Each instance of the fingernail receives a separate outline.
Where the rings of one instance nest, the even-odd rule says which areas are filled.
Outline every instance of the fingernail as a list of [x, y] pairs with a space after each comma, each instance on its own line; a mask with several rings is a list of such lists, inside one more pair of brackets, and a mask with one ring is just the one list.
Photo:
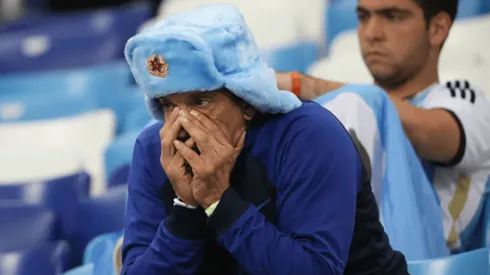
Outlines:
[[191, 109], [190, 114], [196, 117], [198, 116], [198, 112], [194, 110], [192, 110]]
[[188, 118], [185, 116], [181, 116], [179, 117], [180, 121], [185, 123], [189, 122]]
[[180, 110], [180, 108], [178, 107], [174, 107], [174, 111], [177, 112], [181, 111]]
[[180, 142], [177, 140], [176, 139], [173, 143], [175, 144], [173, 145], [177, 147], [180, 146]]
[[180, 110], [178, 113], [179, 116], [186, 116], [186, 114], [184, 110]]

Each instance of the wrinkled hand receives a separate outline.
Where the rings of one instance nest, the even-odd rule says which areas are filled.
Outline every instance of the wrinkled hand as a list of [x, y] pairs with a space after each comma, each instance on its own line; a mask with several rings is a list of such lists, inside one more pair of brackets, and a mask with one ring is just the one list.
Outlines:
[[[185, 203], [192, 206], [197, 206], [199, 205], [192, 195], [192, 187], [191, 183], [192, 179], [192, 175], [186, 170], [185, 161], [179, 152], [175, 149], [174, 142], [177, 138], [182, 126], [180, 120], [178, 120], [178, 107], [176, 107], [160, 131], [161, 147], [161, 153], [160, 160], [162, 167], [171, 183], [178, 198]], [[192, 137], [185, 142], [188, 146], [192, 147], [193, 142]]]
[[175, 148], [190, 165], [192, 169], [194, 176], [191, 183], [192, 187], [192, 193], [196, 201], [205, 209], [214, 203], [220, 200], [222, 195], [230, 187], [230, 174], [235, 164], [236, 159], [243, 147], [246, 133], [245, 128], [236, 145], [231, 144], [230, 137], [224, 134], [216, 124], [203, 114], [192, 110], [190, 114], [183, 111], [179, 113], [179, 120], [184, 128], [196, 143], [201, 153], [199, 154], [192, 150], [191, 147], [179, 141], [175, 141]]

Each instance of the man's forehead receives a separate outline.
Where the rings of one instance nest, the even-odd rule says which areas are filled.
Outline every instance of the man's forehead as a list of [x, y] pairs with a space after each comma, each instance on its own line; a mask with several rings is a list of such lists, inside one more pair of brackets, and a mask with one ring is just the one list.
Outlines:
[[358, 0], [358, 8], [359, 8], [371, 11], [390, 10], [411, 10], [417, 8], [417, 6], [414, 0]]
[[190, 91], [188, 92], [184, 92], [172, 94], [165, 96], [156, 98], [161, 102], [172, 101], [177, 101], [191, 98], [202, 97], [211, 97], [215, 96], [218, 91]]

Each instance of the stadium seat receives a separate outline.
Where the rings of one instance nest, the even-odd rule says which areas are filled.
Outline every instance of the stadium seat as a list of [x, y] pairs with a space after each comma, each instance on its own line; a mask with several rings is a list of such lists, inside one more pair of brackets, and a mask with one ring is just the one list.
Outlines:
[[43, 275], [60, 274], [67, 268], [67, 261], [69, 254], [69, 246], [64, 242], [63, 241], [40, 245], [26, 250], [0, 253], [0, 274], [5, 275], [31, 275], [36, 274]]
[[490, 195], [489, 197], [490, 191], [490, 184], [488, 184], [486, 192], [487, 194], [484, 208], [483, 209], [484, 213], [482, 217], [482, 235], [481, 233], [482, 242], [481, 247], [485, 247], [490, 249]]
[[485, 11], [483, 6], [485, 1], [488, 1], [486, 0], [459, 0], [457, 19], [461, 19], [468, 18], [476, 17], [484, 13]]
[[353, 52], [348, 54], [339, 54], [324, 58], [318, 61], [309, 69], [308, 74], [317, 77], [334, 81], [353, 83], [372, 83], [373, 79], [364, 63], [360, 53]]
[[138, 131], [142, 129], [150, 118], [151, 118], [144, 102], [144, 93], [136, 86], [130, 86], [119, 90], [117, 93], [113, 93], [113, 97], [105, 99], [108, 104], [106, 106], [114, 110], [118, 119], [118, 127], [117, 136], [121, 135], [127, 132]]
[[111, 173], [109, 176], [108, 183], [108, 188], [113, 188], [111, 187], [127, 184], [128, 177], [130, 168], [130, 164], [128, 163], [129, 164], [124, 164], [118, 167], [113, 171]]
[[103, 253], [108, 250], [113, 251], [115, 245], [119, 239], [122, 235], [122, 231], [116, 231], [118, 232], [113, 232], [100, 235], [91, 240], [88, 244], [84, 252], [83, 259], [83, 264], [89, 264], [97, 262], [100, 258]]
[[126, 200], [127, 186], [123, 185], [109, 189], [104, 194], [91, 198], [87, 198], [80, 203], [76, 217], [78, 221], [78, 225], [74, 239], [75, 241], [72, 245], [73, 253], [77, 261], [82, 260], [83, 252], [90, 241], [97, 236], [102, 234], [121, 230], [124, 226], [125, 202]]
[[37, 73], [28, 73], [8, 74], [0, 77], [0, 84], [3, 92], [0, 96], [0, 123], [10, 123], [22, 121], [49, 119], [76, 115], [98, 109], [111, 109], [117, 117], [117, 132], [124, 132], [137, 126], [142, 127], [144, 122], [148, 120], [149, 116], [144, 103], [143, 95], [133, 81], [129, 67], [125, 61], [119, 61], [87, 68]]
[[[465, 19], [456, 21], [451, 30], [448, 38], [444, 46], [441, 59], [449, 59], [456, 58], [452, 52], [459, 51], [461, 56], [465, 56], [469, 53], [477, 54], [481, 62], [490, 62], [490, 51], [488, 50], [490, 47], [490, 36], [486, 35], [481, 35], [487, 33], [490, 28], [490, 15], [483, 16]], [[449, 51], [452, 53], [445, 54], [444, 51]], [[444, 63], [444, 60], [440, 61]]]
[[151, 11], [148, 4], [141, 3], [117, 9], [87, 12], [69, 16], [58, 16], [38, 17], [32, 20], [10, 25], [16, 31], [5, 31], [0, 34], [0, 39], [3, 43], [0, 49], [0, 72], [20, 72], [83, 67], [102, 63], [123, 58], [123, 49], [128, 38], [133, 35], [141, 24], [149, 18]]
[[482, 0], [482, 6], [483, 14], [490, 14], [490, 1]]
[[113, 186], [119, 184], [121, 178], [115, 174], [121, 172], [117, 170], [123, 169], [125, 168], [120, 168], [130, 164], [132, 159], [132, 155], [134, 147], [135, 142], [141, 131], [141, 129], [136, 131], [126, 133], [116, 138], [105, 150], [105, 160], [106, 174], [108, 181], [108, 186]]
[[36, 94], [24, 94], [18, 93], [13, 96], [8, 95], [5, 93], [0, 96], [0, 123], [13, 123], [21, 121], [40, 120], [52, 119], [62, 117], [74, 116], [97, 109], [95, 100], [89, 98], [85, 95], [71, 95], [67, 93], [55, 96]]
[[69, 270], [63, 273], [63, 275], [95, 275], [94, 270], [94, 265], [92, 264], [84, 264], [86, 265], [79, 266], [75, 268]]
[[63, 96], [68, 97], [86, 97], [93, 100], [97, 100], [101, 98], [105, 100], [110, 96], [116, 94], [115, 90], [132, 84], [129, 80], [130, 73], [128, 65], [125, 61], [117, 61], [80, 69], [62, 70], [58, 70], [47, 72], [21, 73], [12, 73], [0, 76], [0, 84], [2, 87], [2, 92], [1, 96], [2, 100], [17, 100], [25, 98], [27, 96], [34, 97], [39, 100], [45, 100], [46, 98]]
[[358, 22], [356, 10], [357, 4], [357, 0], [336, 0], [331, 2], [326, 11], [327, 15], [326, 16], [326, 30], [327, 44], [331, 44], [329, 42], [336, 38], [337, 35], [345, 31], [357, 28]]
[[355, 53], [360, 52], [358, 35], [356, 29], [344, 31], [335, 36], [332, 40], [330, 44], [328, 53], [330, 56], [334, 56], [338, 54], [343, 54], [355, 52]]
[[55, 35], [43, 34], [31, 35], [27, 33], [16, 32], [12, 33], [0, 34], [0, 39], [3, 45], [0, 49], [0, 73], [25, 72], [35, 71], [84, 67], [112, 61], [121, 58], [122, 47], [123, 43], [116, 34], [95, 33], [91, 34], [87, 34], [74, 32], [69, 35]]
[[295, 44], [282, 47], [275, 49], [269, 50], [264, 52], [264, 57], [267, 62], [271, 67], [277, 71], [289, 72], [290, 71], [306, 72], [309, 66], [315, 62], [318, 58], [320, 56], [319, 47], [313, 43], [309, 42], [300, 42]]
[[36, 181], [24, 183], [4, 183], [0, 184], [0, 201], [9, 201], [13, 202], [18, 201], [29, 204], [41, 204], [48, 205], [51, 207], [58, 205], [60, 207], [68, 205], [79, 199], [87, 197], [89, 193], [90, 183], [90, 176], [84, 172], [80, 172], [71, 175], [67, 175], [59, 178], [50, 179], [42, 181]]
[[59, 230], [57, 220], [54, 213], [40, 206], [30, 205], [24, 205], [20, 203], [10, 203], [0, 200], [0, 252], [28, 249], [35, 246], [54, 241], [59, 237]]
[[114, 134], [115, 118], [111, 110], [99, 110], [77, 116], [50, 120], [33, 121], [10, 124], [0, 124], [0, 153], [0, 182], [21, 182], [59, 177], [82, 170], [88, 171], [92, 179], [91, 193], [95, 194], [103, 192], [105, 188], [105, 176], [103, 158], [103, 151], [110, 142]]
[[148, 19], [152, 15], [151, 6], [144, 2], [142, 2], [111, 9], [105, 9], [89, 10], [65, 14], [34, 13], [15, 21], [7, 22], [0, 27], [0, 33], [23, 31], [30, 31], [30, 33], [51, 32], [62, 31], [66, 32], [81, 31], [90, 31], [95, 30], [99, 32], [105, 32], [115, 29], [122, 32], [125, 32], [130, 35], [135, 32], [139, 25]]
[[464, 274], [479, 275], [489, 275], [489, 251], [485, 248], [438, 259], [409, 262], [408, 265], [408, 270], [411, 275], [460, 275]]
[[[90, 177], [85, 173], [79, 173], [72, 175], [41, 182], [0, 186], [0, 200], [17, 201], [21, 201], [27, 204], [33, 204], [42, 205], [54, 212], [57, 216], [59, 220], [61, 229], [59, 234], [60, 238], [64, 239], [71, 245], [76, 244], [77, 234], [80, 227], [79, 221], [80, 219], [77, 215], [79, 208], [79, 204], [87, 198], [89, 193], [89, 185]], [[77, 264], [76, 259], [72, 259], [70, 263]], [[33, 227], [29, 227], [31, 231]]]

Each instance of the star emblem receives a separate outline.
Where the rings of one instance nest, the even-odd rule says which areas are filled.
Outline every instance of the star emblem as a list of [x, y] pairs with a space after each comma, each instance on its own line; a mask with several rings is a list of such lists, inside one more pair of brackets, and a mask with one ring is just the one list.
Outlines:
[[164, 78], [168, 73], [168, 65], [163, 57], [158, 55], [153, 55], [147, 59], [147, 68], [150, 74], [155, 76]]

